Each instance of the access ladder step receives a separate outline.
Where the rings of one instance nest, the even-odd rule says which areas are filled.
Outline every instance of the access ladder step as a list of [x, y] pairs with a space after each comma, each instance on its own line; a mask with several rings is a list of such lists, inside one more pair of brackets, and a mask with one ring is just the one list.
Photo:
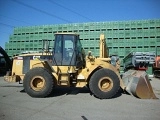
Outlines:
[[67, 75], [66, 76], [70, 74], [68, 73], [59, 73], [59, 75], [65, 75], [63, 76]]
[[59, 80], [59, 84], [62, 85], [69, 85], [69, 82], [66, 80]]
[[61, 82], [65, 83], [68, 83], [68, 80], [59, 80], [59, 82], [63, 83]]

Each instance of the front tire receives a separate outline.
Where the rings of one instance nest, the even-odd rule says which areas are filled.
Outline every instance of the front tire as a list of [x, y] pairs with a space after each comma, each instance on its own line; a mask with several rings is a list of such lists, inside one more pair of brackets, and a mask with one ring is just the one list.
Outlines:
[[47, 69], [40, 67], [36, 67], [38, 68], [34, 68], [28, 71], [25, 76], [23, 82], [24, 90], [25, 88], [26, 93], [32, 97], [42, 98], [46, 97], [52, 92], [54, 84], [54, 80], [53, 82], [54, 79], [52, 74], [47, 71]]
[[108, 99], [114, 97], [118, 91], [120, 87], [120, 81], [117, 75], [114, 71], [107, 69], [103, 68], [98, 70], [91, 76], [89, 83], [89, 86], [91, 91], [94, 95], [96, 97], [102, 99]]

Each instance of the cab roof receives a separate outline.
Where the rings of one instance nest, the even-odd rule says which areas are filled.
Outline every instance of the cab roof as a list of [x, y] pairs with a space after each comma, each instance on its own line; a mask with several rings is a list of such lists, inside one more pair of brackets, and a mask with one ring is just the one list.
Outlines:
[[75, 35], [79, 36], [79, 34], [71, 32], [63, 32], [65, 33], [62, 32], [60, 33], [55, 33], [55, 35], [61, 35], [59, 34], [66, 35]]

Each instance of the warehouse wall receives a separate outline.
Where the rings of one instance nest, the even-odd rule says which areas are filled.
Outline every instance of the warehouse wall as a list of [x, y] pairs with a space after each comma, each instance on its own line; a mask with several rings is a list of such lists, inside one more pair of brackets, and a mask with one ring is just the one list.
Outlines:
[[126, 21], [122, 21], [102, 22], [98, 22], [80, 23], [66, 24], [46, 25], [38, 26], [18, 27], [14, 28], [13, 34], [9, 36], [9, 40], [5, 45], [5, 49], [10, 56], [19, 53], [23, 51], [41, 51], [42, 49], [42, 39], [46, 39], [51, 41], [50, 48], [51, 49], [52, 49], [54, 42], [54, 33], [59, 32], [75, 32], [80, 34], [80, 36], [81, 42], [85, 50], [86, 51], [91, 50], [94, 55], [97, 56], [99, 55], [99, 37], [101, 33], [105, 34], [107, 39], [106, 40], [109, 48], [110, 54], [115, 54], [119, 55], [121, 59], [125, 56], [132, 51], [137, 51], [144, 52], [155, 51], [157, 48], [157, 52], [160, 56], [160, 19], [156, 19], [152, 20], [146, 20]]

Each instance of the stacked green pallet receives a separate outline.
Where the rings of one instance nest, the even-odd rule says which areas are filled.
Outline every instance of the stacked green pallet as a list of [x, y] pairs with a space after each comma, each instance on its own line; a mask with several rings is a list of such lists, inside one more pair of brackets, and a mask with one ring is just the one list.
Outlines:
[[[6, 44], [5, 48], [8, 54], [11, 56], [15, 54], [19, 53], [23, 51], [41, 51], [42, 49], [43, 44], [42, 40], [46, 39], [51, 41], [50, 47], [51, 51], [54, 43], [54, 33], [61, 32], [74, 32], [80, 34], [80, 36], [81, 42], [86, 52], [91, 51], [95, 56], [99, 56], [99, 37], [101, 33], [105, 34], [108, 47], [109, 47], [110, 55], [115, 54], [119, 55], [122, 60], [127, 54], [128, 54], [133, 51], [136, 52], [143, 52], [156, 51], [157, 49], [157, 54], [159, 54], [160, 56], [160, 19], [155, 19], [153, 20], [146, 20], [126, 21], [122, 21], [100, 22], [94, 22], [82, 23], [62, 24], [48, 25], [36, 26], [18, 27], [14, 28], [13, 34], [9, 36], [9, 42], [7, 43]], [[122, 66], [123, 68], [123, 62], [122, 64], [121, 68]]]

